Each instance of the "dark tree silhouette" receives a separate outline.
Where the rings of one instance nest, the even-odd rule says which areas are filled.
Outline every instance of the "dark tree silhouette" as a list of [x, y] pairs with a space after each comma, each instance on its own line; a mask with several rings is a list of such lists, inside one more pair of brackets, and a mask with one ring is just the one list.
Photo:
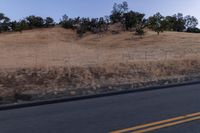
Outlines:
[[10, 30], [10, 25], [11, 27], [10, 23], [11, 25], [10, 21], [11, 20], [2, 13], [0, 13], [0, 32], [2, 32]]
[[119, 4], [115, 3], [114, 2], [113, 9], [111, 12], [110, 19], [112, 23], [117, 23], [122, 21], [124, 13], [127, 13], [128, 11], [128, 3], [126, 2], [124, 2]]
[[196, 28], [197, 24], [198, 26], [198, 22], [197, 18], [196, 18], [193, 16], [188, 15], [186, 16], [185, 16], [184, 20], [185, 18], [185, 26], [187, 29], [190, 28]]
[[159, 33], [164, 31], [163, 20], [164, 22], [164, 18], [159, 12], [154, 15], [150, 17], [149, 16], [148, 23], [148, 27], [154, 31], [157, 32], [158, 36], [159, 34]]
[[54, 19], [50, 17], [46, 17], [45, 21], [44, 19], [45, 23], [45, 27], [51, 27], [55, 25]]

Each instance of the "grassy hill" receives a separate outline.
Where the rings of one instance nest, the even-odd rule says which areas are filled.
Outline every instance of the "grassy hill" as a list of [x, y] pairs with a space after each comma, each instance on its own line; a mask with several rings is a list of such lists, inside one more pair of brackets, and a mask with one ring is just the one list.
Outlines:
[[0, 68], [6, 68], [41, 67], [64, 66], [68, 63], [74, 66], [78, 66], [94, 64], [101, 64], [109, 62], [118, 63], [130, 61], [164, 60], [185, 59], [193, 59], [198, 58], [199, 55], [197, 50], [200, 49], [200, 34], [179, 33], [175, 32], [165, 32], [158, 37], [155, 32], [148, 31], [143, 38], [136, 36], [129, 32], [122, 32], [119, 34], [113, 35], [109, 32], [102, 35], [87, 34], [81, 39], [77, 37], [74, 31], [68, 30], [61, 28], [50, 28], [48, 29], [41, 29], [25, 31], [22, 33], [14, 33], [0, 34], [0, 59], [1, 61]]
[[129, 32], [122, 32], [118, 34], [112, 34], [110, 31], [101, 35], [86, 33], [83, 38], [77, 38], [75, 31], [73, 31], [57, 27], [55, 28], [39, 29], [24, 31], [21, 33], [8, 33], [0, 34], [0, 98], [5, 99], [5, 97], [9, 97], [14, 100], [16, 95], [27, 94], [38, 94], [43, 95], [51, 93], [55, 94], [65, 92], [70, 95], [76, 95], [81, 88], [92, 88], [92, 90], [85, 89], [86, 93], [95, 93], [96, 90], [102, 86], [108, 86], [126, 84], [130, 84], [151, 81], [155, 81], [160, 79], [179, 78], [185, 76], [189, 76], [200, 73], [200, 34], [185, 33], [169, 32], [165, 32], [159, 36], [155, 33], [151, 31], [147, 31], [144, 37], [137, 36]]

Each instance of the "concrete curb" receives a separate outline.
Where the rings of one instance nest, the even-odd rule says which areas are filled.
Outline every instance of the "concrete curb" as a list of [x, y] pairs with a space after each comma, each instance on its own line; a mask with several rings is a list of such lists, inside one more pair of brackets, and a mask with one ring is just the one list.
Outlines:
[[[0, 111], [15, 109], [25, 108], [30, 107], [46, 105], [51, 104], [61, 103], [66, 102], [70, 102], [74, 101], [90, 99], [95, 98], [110, 96], [126, 94], [131, 93], [141, 92], [148, 91], [152, 91], [162, 89], [168, 89], [172, 87], [178, 87], [182, 86], [191, 85], [200, 84], [200, 81], [192, 81], [190, 82], [186, 82], [173, 84], [158, 86], [145, 87], [143, 88], [129, 90], [113, 91], [113, 92], [97, 94], [84, 96], [78, 96], [70, 97], [55, 98], [47, 100], [42, 100], [30, 102], [17, 103], [13, 104], [1, 105], [0, 107]], [[123, 88], [123, 85], [122, 86]]]

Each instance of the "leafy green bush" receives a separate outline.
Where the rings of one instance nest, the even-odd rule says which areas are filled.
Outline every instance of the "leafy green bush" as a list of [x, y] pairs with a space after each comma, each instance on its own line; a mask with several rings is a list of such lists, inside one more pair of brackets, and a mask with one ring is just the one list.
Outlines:
[[10, 26], [10, 19], [7, 17], [2, 13], [0, 13], [0, 33], [6, 31], [8, 31]]
[[136, 32], [135, 33], [136, 35], [140, 35], [140, 36], [144, 35], [145, 32], [144, 31], [142, 28], [136, 28]]
[[163, 20], [164, 22], [164, 18], [159, 12], [154, 15], [150, 17], [149, 16], [148, 23], [148, 27], [154, 31], [157, 32], [158, 36], [159, 34], [159, 33], [164, 31]]
[[198, 28], [188, 28], [186, 32], [195, 33], [200, 33], [200, 29]]
[[36, 28], [40, 28], [44, 27], [44, 19], [42, 17], [31, 15], [33, 16], [30, 16], [26, 17], [26, 20], [28, 24], [30, 29]]
[[50, 27], [55, 26], [55, 24], [54, 19], [50, 17], [46, 17], [45, 21], [44, 19], [45, 23], [44, 25], [46, 26], [44, 27]]

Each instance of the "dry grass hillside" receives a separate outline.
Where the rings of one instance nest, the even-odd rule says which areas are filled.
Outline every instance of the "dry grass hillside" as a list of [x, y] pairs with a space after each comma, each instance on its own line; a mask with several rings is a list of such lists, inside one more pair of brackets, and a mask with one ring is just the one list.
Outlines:
[[12, 96], [18, 93], [37, 93], [44, 94], [52, 92], [57, 92], [68, 91], [74, 95], [77, 88], [87, 88], [92, 87], [95, 89], [101, 86], [106, 85], [133, 83], [164, 78], [177, 77], [197, 73], [199, 72], [200, 64], [200, 34], [169, 32], [165, 32], [158, 37], [156, 33], [149, 31], [142, 38], [129, 32], [123, 32], [113, 35], [110, 31], [102, 35], [96, 35], [88, 33], [81, 39], [77, 37], [74, 31], [56, 27], [57, 28], [40, 29], [25, 31], [22, 33], [10, 33], [0, 34], [0, 93], [0, 97], [8, 96], [8, 95]]
[[0, 34], [0, 62], [1, 60], [0, 68], [8, 68], [41, 67], [64, 66], [68, 65], [77, 66], [81, 66], [95, 64], [101, 64], [110, 62], [117, 63], [150, 60], [148, 61], [183, 59], [194, 59], [199, 57], [200, 51], [200, 35], [198, 34], [181, 33], [171, 32], [165, 32], [158, 37], [154, 32], [149, 32], [142, 38], [132, 35], [134, 33], [126, 32], [121, 32], [120, 34], [114, 35], [110, 33], [103, 34], [102, 36], [98, 35], [88, 34], [81, 39], [77, 38], [75, 32], [70, 30], [66, 30], [62, 28], [53, 28], [49, 29], [42, 29], [30, 31], [25, 31], [22, 33], [16, 33]]

